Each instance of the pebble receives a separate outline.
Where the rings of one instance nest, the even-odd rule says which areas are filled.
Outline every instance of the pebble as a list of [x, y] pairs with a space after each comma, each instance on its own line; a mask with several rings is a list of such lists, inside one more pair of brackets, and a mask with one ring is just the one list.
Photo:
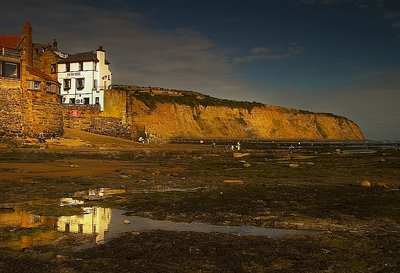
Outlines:
[[289, 164], [289, 167], [292, 168], [298, 168], [299, 166], [299, 164], [295, 163]]
[[130, 221], [126, 219], [122, 222], [125, 224], [130, 224]]

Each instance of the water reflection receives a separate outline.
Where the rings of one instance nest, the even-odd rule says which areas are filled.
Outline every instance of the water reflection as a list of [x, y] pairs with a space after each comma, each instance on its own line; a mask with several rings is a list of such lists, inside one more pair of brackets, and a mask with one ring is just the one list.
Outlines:
[[81, 215], [67, 216], [62, 216], [58, 218], [57, 226], [58, 226], [57, 230], [63, 232], [67, 232], [89, 234], [96, 234], [96, 242], [104, 241], [105, 237], [105, 232], [108, 231], [108, 228], [111, 221], [112, 211], [110, 208], [92, 207], [87, 207], [83, 209], [85, 213]]
[[376, 150], [368, 149], [352, 149], [348, 150], [343, 150], [342, 153], [345, 154], [373, 154], [377, 152]]
[[3, 233], [8, 235], [3, 238], [4, 240], [0, 241], [0, 246], [5, 246], [19, 249], [32, 247], [34, 245], [45, 244], [57, 238], [57, 233], [55, 230], [58, 220], [56, 217], [40, 216], [24, 211], [19, 208], [11, 209], [0, 211], [0, 228], [6, 232]]
[[0, 241], [0, 246], [7, 246], [17, 248], [24, 248], [56, 240], [58, 232], [89, 234], [95, 235], [94, 242], [85, 246], [93, 246], [93, 244], [99, 244], [119, 236], [121, 233], [128, 232], [157, 230], [174, 231], [178, 232], [182, 231], [186, 231], [206, 233], [225, 233], [243, 235], [278, 237], [296, 234], [314, 235], [316, 232], [310, 231], [287, 229], [262, 228], [253, 226], [220, 226], [197, 222], [175, 222], [167, 220], [154, 220], [147, 218], [135, 216], [128, 216], [124, 210], [96, 207], [82, 207], [84, 213], [79, 215], [55, 217], [38, 216], [22, 210], [18, 208], [14, 210], [0, 212], [0, 228], [6, 228], [12, 236], [14, 229], [18, 228], [22, 230], [28, 228], [47, 227], [50, 229], [40, 230], [40, 229], [28, 236], [21, 236], [7, 240]]

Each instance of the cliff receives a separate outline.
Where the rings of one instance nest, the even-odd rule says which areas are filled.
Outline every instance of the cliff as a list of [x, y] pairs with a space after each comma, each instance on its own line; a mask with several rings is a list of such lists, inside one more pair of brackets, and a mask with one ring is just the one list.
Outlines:
[[151, 92], [135, 92], [130, 90], [129, 102], [131, 106], [128, 110], [131, 115], [131, 122], [139, 128], [145, 128], [146, 131], [167, 139], [174, 137], [199, 138], [207, 139], [216, 138], [221, 139], [226, 138], [286, 140], [363, 140], [364, 136], [357, 124], [344, 117], [325, 113], [315, 113], [299, 110], [262, 104], [254, 102], [243, 102], [219, 99], [193, 93], [181, 93], [170, 95], [161, 94], [157, 95]]

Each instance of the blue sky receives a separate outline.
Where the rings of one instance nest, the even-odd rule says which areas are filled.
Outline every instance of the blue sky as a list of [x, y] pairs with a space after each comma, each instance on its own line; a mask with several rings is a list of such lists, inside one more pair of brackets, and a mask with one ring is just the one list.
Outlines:
[[20, 33], [24, 21], [28, 20], [33, 24], [34, 42], [46, 43], [57, 37], [61, 50], [70, 53], [95, 49], [101, 44], [106, 49], [116, 83], [186, 89], [200, 91], [216, 97], [254, 101], [319, 112], [327, 112], [345, 116], [358, 123], [368, 139], [400, 139], [400, 26], [400, 0], [295, 0], [199, 1], [175, 0], [99, 1], [32, 1], [23, 0], [3, 4], [2, 10], [8, 10], [1, 16], [0, 33], [5, 34]]

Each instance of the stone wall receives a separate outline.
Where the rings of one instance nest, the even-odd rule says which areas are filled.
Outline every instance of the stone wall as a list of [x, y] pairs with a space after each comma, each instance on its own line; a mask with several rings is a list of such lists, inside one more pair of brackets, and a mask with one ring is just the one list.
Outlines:
[[21, 101], [21, 95], [22, 91], [19, 87], [20, 83], [19, 79], [12, 79], [0, 78], [0, 138], [5, 137], [9, 137], [22, 136], [23, 132], [22, 114]]
[[99, 108], [91, 105], [77, 105], [70, 108], [64, 108], [63, 111], [64, 127], [69, 128], [76, 129], [98, 134], [106, 135], [128, 139], [131, 139], [130, 127], [125, 121], [124, 122], [125, 118], [113, 116], [110, 116], [110, 113], [105, 115], [103, 111], [102, 113]]
[[21, 101], [23, 106], [23, 115], [24, 133], [29, 136], [36, 137], [41, 132], [43, 132], [50, 137], [54, 132], [61, 135], [63, 132], [63, 116], [60, 102], [60, 98], [58, 95], [44, 91], [26, 91]]
[[98, 118], [100, 114], [100, 109], [97, 107], [92, 107], [89, 105], [76, 105], [73, 107], [69, 107], [63, 106], [63, 119], [65, 128], [77, 129], [85, 131], [90, 131], [91, 126], [92, 128], [93, 119]]

